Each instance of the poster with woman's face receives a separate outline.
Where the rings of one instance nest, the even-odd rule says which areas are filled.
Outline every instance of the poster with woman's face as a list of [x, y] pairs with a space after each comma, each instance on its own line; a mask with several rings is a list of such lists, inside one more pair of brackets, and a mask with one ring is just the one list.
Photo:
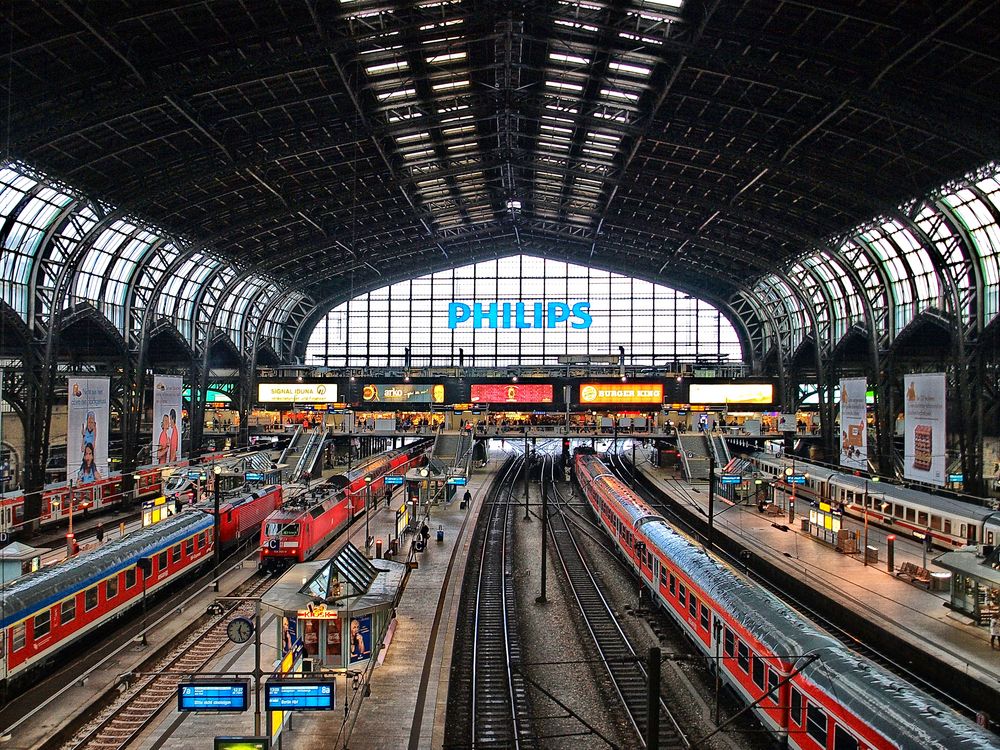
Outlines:
[[154, 375], [153, 396], [153, 421], [154, 427], [152, 437], [152, 464], [157, 465], [173, 463], [182, 459], [182, 446], [181, 433], [183, 424], [182, 417], [183, 379], [178, 377]]
[[109, 403], [110, 382], [108, 378], [84, 378], [70, 377], [68, 381], [67, 471], [67, 479], [77, 484], [86, 484], [108, 477], [108, 432], [110, 408]]
[[350, 620], [348, 633], [350, 653], [349, 663], [354, 663], [371, 658], [371, 615], [357, 616]]

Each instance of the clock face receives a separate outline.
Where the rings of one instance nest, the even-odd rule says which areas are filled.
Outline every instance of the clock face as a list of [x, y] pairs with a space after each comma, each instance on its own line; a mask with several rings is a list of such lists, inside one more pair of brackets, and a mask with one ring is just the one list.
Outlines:
[[239, 644], [246, 643], [253, 635], [254, 629], [253, 624], [248, 618], [242, 617], [237, 617], [228, 623], [227, 630], [227, 635], [232, 642]]

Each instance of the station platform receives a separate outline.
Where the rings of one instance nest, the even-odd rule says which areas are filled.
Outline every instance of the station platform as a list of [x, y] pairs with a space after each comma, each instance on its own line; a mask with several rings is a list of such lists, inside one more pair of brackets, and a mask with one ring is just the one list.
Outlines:
[[[799, 529], [797, 515], [795, 524], [787, 524], [787, 515], [777, 518], [760, 513], [755, 505], [732, 504], [716, 496], [715, 533], [727, 536], [777, 568], [833, 601], [864, 617], [866, 621], [912, 647], [915, 661], [925, 654], [943, 662], [1000, 695], [1000, 651], [990, 649], [988, 629], [974, 625], [970, 619], [947, 608], [948, 591], [931, 591], [903, 580], [889, 573], [881, 554], [878, 564], [863, 565], [862, 557], [843, 554]], [[670, 471], [639, 459], [637, 469], [656, 487], [679, 503], [697, 509], [700, 516], [707, 519], [708, 485], [693, 485], [679, 479]], [[921, 565], [922, 555], [913, 546], [902, 545], [896, 540], [896, 570], [906, 561]], [[869, 543], [884, 551], [885, 531], [869, 525]]]
[[[384, 652], [384, 661], [371, 672], [370, 695], [364, 696], [346, 676], [336, 675], [336, 699], [340, 708], [331, 712], [295, 714], [281, 733], [282, 748], [298, 750], [313, 750], [348, 747], [381, 748], [423, 748], [443, 744], [451, 650], [471, 529], [498, 464], [498, 455], [471, 476], [467, 487], [474, 497], [470, 508], [460, 508], [461, 488], [451, 503], [433, 507], [427, 522], [432, 534], [426, 550], [415, 554], [416, 568], [409, 573], [399, 602], [388, 648]], [[235, 715], [181, 714], [174, 707], [160, 715], [133, 746], [140, 750], [198, 750], [213, 736], [254, 735], [254, 710]], [[252, 647], [228, 645], [207, 669], [223, 672], [251, 672], [255, 664]], [[262, 668], [269, 673], [278, 648], [274, 615], [262, 619]], [[369, 520], [369, 533], [374, 537], [391, 538], [395, 519], [381, 507]], [[347, 541], [364, 550], [365, 523], [354, 523], [337, 548]], [[435, 541], [439, 523], [443, 528], [444, 542]]]

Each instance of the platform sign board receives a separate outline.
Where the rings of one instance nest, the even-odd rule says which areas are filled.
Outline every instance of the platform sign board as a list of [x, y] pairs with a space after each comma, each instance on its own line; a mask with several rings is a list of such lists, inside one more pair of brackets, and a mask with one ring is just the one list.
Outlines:
[[404, 477], [401, 475], [386, 475], [383, 479], [385, 485], [396, 486], [400, 486], [404, 484]]
[[740, 475], [723, 474], [721, 476], [720, 483], [723, 485], [736, 485], [740, 484], [741, 480]]
[[270, 750], [271, 745], [269, 737], [214, 737], [214, 750]]
[[804, 474], [794, 474], [787, 474], [785, 477], [787, 483], [789, 484], [804, 485], [806, 482]]
[[466, 477], [459, 477], [450, 477], [446, 480], [446, 484], [451, 485], [457, 485], [459, 486], [466, 485], [468, 481]]
[[108, 439], [110, 404], [109, 397], [111, 381], [107, 378], [86, 378], [70, 377], [68, 381], [67, 464], [67, 479], [78, 485], [96, 481], [108, 477]]
[[867, 409], [866, 402], [867, 382], [865, 378], [840, 379], [840, 465], [854, 469], [866, 469], [868, 453], [867, 438]]
[[471, 385], [470, 401], [474, 403], [552, 403], [554, 391], [552, 384], [542, 383], [498, 383], [500, 384], [475, 384]]
[[964, 483], [964, 474], [960, 473], [953, 473], [948, 475], [948, 482], [953, 484]]
[[244, 480], [247, 482], [251, 482], [258, 481], [256, 482], [264, 481], [265, 476], [263, 473], [255, 472], [249, 472], [244, 474]]
[[203, 680], [188, 682], [181, 682], [178, 686], [178, 712], [244, 712], [248, 710], [250, 699], [250, 679], [239, 680]]
[[270, 711], [326, 711], [335, 709], [335, 683], [331, 680], [319, 680], [271, 678], [265, 684], [265, 710]]
[[944, 486], [946, 475], [945, 418], [946, 381], [944, 373], [904, 375], [904, 478]]
[[182, 377], [154, 375], [153, 392], [153, 418], [152, 449], [153, 465], [173, 463], [182, 459], [182, 442], [181, 437], [183, 408], [182, 401], [184, 388]]

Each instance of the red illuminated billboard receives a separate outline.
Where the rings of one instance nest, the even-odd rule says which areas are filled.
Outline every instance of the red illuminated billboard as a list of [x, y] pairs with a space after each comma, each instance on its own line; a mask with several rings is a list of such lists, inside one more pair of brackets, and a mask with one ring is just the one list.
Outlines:
[[551, 403], [553, 399], [553, 386], [549, 384], [526, 383], [528, 384], [472, 384], [471, 389], [471, 402], [476, 403]]
[[663, 385], [656, 383], [631, 383], [625, 384], [603, 383], [582, 383], [580, 387], [580, 404], [602, 404], [606, 403], [621, 404], [627, 403], [632, 404], [661, 404], [663, 400]]

